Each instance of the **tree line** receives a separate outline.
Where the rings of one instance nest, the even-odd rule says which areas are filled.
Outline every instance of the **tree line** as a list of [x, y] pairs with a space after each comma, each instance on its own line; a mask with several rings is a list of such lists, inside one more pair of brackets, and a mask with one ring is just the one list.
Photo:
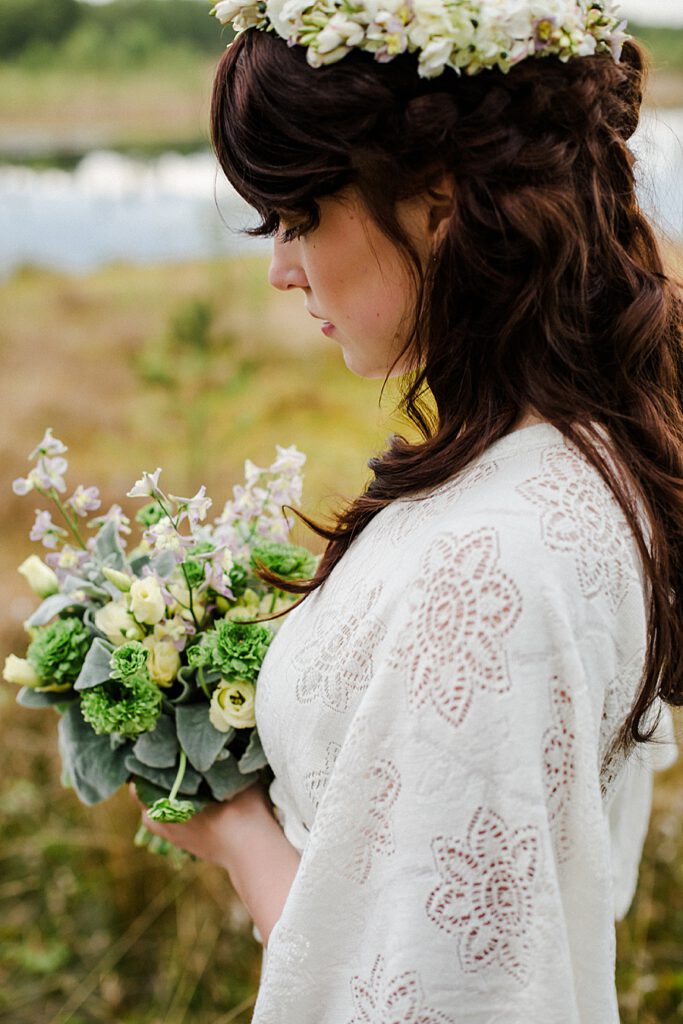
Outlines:
[[231, 36], [209, 13], [211, 8], [209, 0], [205, 4], [196, 0], [119, 0], [100, 6], [70, 0], [0, 0], [0, 60], [40, 64], [66, 63], [70, 66], [147, 63], [163, 50], [181, 50], [200, 55], [219, 55]]

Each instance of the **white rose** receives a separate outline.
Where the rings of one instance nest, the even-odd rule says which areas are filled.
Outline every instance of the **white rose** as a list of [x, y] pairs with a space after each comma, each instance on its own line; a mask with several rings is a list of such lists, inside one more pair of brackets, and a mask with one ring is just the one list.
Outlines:
[[107, 603], [95, 613], [94, 619], [97, 629], [104, 633], [113, 644], [120, 646], [128, 640], [137, 640], [142, 639], [144, 633], [129, 611], [125, 603], [121, 601]]
[[21, 686], [34, 687], [41, 685], [41, 679], [27, 660], [18, 657], [11, 653], [5, 660], [3, 675], [4, 679], [9, 683], [13, 683]]
[[174, 681], [181, 664], [180, 657], [172, 642], [166, 639], [159, 640], [151, 636], [142, 641], [149, 652], [147, 665], [150, 677], [156, 684], [162, 687], [167, 687]]
[[231, 727], [238, 728], [246, 728], [255, 726], [255, 685], [247, 681], [240, 680], [232, 683], [221, 683], [213, 692], [209, 713], [210, 722], [219, 732], [228, 732]]
[[18, 571], [23, 575], [34, 592], [44, 599], [57, 592], [59, 588], [59, 583], [55, 572], [36, 555], [31, 555], [18, 567]]
[[130, 588], [131, 610], [138, 622], [153, 625], [160, 621], [164, 616], [166, 607], [159, 583], [155, 578], [150, 576], [135, 581]]

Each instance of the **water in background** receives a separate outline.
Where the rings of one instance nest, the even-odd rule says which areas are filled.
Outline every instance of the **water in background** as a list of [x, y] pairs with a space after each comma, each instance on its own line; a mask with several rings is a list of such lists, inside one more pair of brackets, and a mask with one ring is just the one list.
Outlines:
[[[82, 273], [109, 262], [151, 263], [177, 261], [264, 250], [270, 243], [245, 237], [239, 229], [254, 223], [254, 214], [224, 179], [209, 151], [188, 155], [168, 153], [153, 160], [137, 160], [109, 151], [92, 151], [71, 171], [61, 169], [35, 170], [23, 166], [0, 165], [0, 275], [8, 276], [19, 265], [34, 265]], [[645, 111], [638, 132], [632, 141], [638, 160], [639, 193], [643, 206], [665, 235], [683, 242], [683, 109]]]
[[266, 243], [243, 236], [238, 230], [256, 222], [254, 214], [228, 184], [209, 151], [188, 155], [169, 152], [153, 160], [133, 159], [111, 151], [98, 150], [88, 153], [73, 170], [58, 169], [38, 170], [20, 166], [0, 165], [0, 273], [6, 276], [19, 265], [33, 265], [81, 273], [115, 260], [143, 264], [189, 260], [264, 248]]

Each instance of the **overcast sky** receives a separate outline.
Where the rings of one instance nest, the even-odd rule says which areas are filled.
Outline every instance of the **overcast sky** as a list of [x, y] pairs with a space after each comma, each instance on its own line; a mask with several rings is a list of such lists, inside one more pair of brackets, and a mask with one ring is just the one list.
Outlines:
[[[621, 0], [620, 9], [625, 18], [632, 18], [643, 23], [658, 24], [666, 24], [683, 26], [683, 0]], [[110, 0], [85, 0], [85, 2], [95, 3], [110, 2]], [[198, 0], [204, 3], [208, 5], [208, 0]]]
[[643, 23], [658, 24], [666, 24], [683, 26], [683, 0], [621, 0], [620, 10], [626, 18], [632, 18]]

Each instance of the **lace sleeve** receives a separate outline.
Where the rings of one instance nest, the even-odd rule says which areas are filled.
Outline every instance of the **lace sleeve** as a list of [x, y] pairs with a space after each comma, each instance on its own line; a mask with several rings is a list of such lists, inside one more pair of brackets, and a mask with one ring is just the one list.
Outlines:
[[374, 652], [372, 677], [341, 744], [329, 746], [315, 819], [285, 908], [271, 935], [253, 1024], [485, 1024], [504, 1020], [513, 1024], [618, 1024], [614, 981], [614, 909], [608, 821], [601, 801], [598, 750], [604, 683], [618, 673], [621, 660], [643, 645], [642, 597], [634, 589], [616, 619], [611, 592], [585, 594], [571, 560], [540, 551], [526, 520], [505, 518], [503, 526], [492, 517], [467, 529], [438, 531], [417, 555], [408, 587], [398, 588], [384, 617], [386, 632]]

